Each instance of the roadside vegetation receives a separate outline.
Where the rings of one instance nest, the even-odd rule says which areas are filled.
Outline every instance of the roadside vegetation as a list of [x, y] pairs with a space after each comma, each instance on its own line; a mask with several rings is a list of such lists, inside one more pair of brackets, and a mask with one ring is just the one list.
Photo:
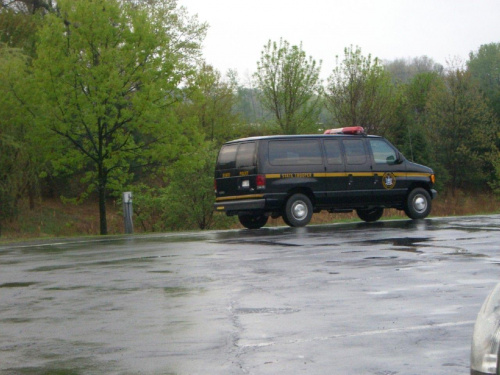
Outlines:
[[[236, 221], [213, 212], [213, 169], [219, 146], [227, 140], [254, 135], [320, 133], [329, 128], [361, 125], [371, 134], [384, 135], [411, 160], [434, 168], [440, 197], [433, 203], [432, 216], [500, 213], [500, 43], [482, 44], [464, 61], [450, 61], [445, 67], [424, 56], [385, 62], [355, 46], [346, 46], [343, 56], [337, 56], [336, 66], [326, 67], [305, 52], [303, 45], [291, 45], [285, 39], [265, 41], [252, 78], [242, 81], [237, 71], [219, 72], [203, 59], [201, 48], [208, 26], [174, 0], [141, 1], [125, 0], [0, 0], [0, 237], [13, 238], [119, 233], [123, 232], [121, 193], [132, 190], [135, 232], [236, 228]], [[349, 219], [349, 215], [314, 215], [313, 223]], [[319, 79], [324, 68], [330, 74], [326, 82]], [[387, 217], [398, 217], [399, 213], [390, 211]], [[279, 219], [270, 223], [281, 226]]]

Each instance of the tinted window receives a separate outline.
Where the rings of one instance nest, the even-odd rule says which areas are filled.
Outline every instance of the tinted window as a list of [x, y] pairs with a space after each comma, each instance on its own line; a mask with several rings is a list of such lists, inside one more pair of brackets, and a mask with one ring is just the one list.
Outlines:
[[358, 165], [365, 164], [367, 160], [367, 156], [365, 150], [364, 143], [362, 139], [353, 139], [349, 140], [343, 140], [343, 144], [345, 149], [346, 160], [347, 164], [354, 165]]
[[327, 158], [327, 163], [333, 165], [339, 165], [343, 164], [340, 142], [337, 140], [328, 140], [324, 142]]
[[270, 164], [279, 166], [290, 165], [313, 165], [322, 164], [322, 156], [319, 141], [315, 140], [295, 140], [291, 141], [273, 141], [269, 142], [269, 160]]
[[238, 146], [238, 144], [233, 144], [235, 145], [226, 145], [222, 147], [219, 153], [217, 165], [219, 170], [220, 169], [227, 169], [234, 168], [235, 166], [236, 154]]
[[236, 168], [238, 168], [254, 166], [255, 164], [254, 159], [255, 161], [255, 143], [253, 142], [251, 143], [244, 143], [240, 145], [237, 152], [236, 163]]
[[373, 156], [375, 163], [384, 164], [393, 164], [396, 159], [396, 152], [388, 143], [381, 139], [370, 139], [370, 145], [372, 150]]

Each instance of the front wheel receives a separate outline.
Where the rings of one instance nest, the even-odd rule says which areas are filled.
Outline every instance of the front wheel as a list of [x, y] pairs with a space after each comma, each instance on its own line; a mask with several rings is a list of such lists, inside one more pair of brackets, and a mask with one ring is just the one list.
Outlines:
[[366, 222], [374, 222], [378, 220], [382, 217], [384, 209], [381, 207], [374, 207], [376, 208], [364, 209], [358, 209], [356, 210], [358, 217], [362, 220]]
[[287, 200], [283, 217], [285, 222], [289, 225], [293, 227], [301, 227], [307, 225], [310, 221], [312, 217], [313, 211], [312, 204], [310, 200], [306, 195], [302, 194], [294, 194]]
[[268, 216], [262, 215], [239, 215], [238, 217], [240, 222], [245, 228], [250, 229], [258, 229], [262, 227], [266, 224], [268, 220]]
[[431, 199], [429, 193], [425, 189], [421, 188], [414, 188], [409, 194], [406, 201], [404, 208], [406, 215], [412, 219], [422, 219], [428, 216], [431, 210]]

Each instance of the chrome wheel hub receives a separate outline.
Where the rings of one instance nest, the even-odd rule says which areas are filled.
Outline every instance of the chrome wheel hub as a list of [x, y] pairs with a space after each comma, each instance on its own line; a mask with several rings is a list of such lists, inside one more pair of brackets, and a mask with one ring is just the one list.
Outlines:
[[421, 212], [425, 211], [427, 207], [427, 202], [425, 198], [419, 195], [420, 196], [416, 196], [414, 200], [414, 207], [416, 211]]
[[292, 208], [292, 213], [295, 219], [299, 220], [303, 220], [307, 215], [308, 211], [307, 207], [305, 203], [301, 201], [295, 202]]

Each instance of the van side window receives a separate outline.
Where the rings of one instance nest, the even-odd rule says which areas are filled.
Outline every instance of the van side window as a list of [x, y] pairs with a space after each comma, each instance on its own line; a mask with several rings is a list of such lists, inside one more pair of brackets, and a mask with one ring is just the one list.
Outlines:
[[221, 170], [235, 168], [236, 153], [238, 148], [238, 144], [233, 144], [231, 145], [226, 145], [222, 147], [219, 153], [217, 164], [217, 169]]
[[327, 163], [331, 165], [339, 165], [343, 164], [341, 148], [340, 149], [340, 144], [339, 140], [325, 140], [324, 143], [326, 151], [327, 159]]
[[236, 158], [236, 168], [250, 167], [255, 165], [255, 141], [250, 143], [245, 143], [241, 144], [238, 150]]
[[365, 151], [364, 143], [363, 139], [350, 139], [348, 140], [343, 140], [344, 150], [345, 148], [346, 161], [348, 165], [361, 165], [366, 163], [367, 159], [367, 155]]
[[319, 141], [315, 140], [291, 140], [289, 141], [269, 141], [269, 163], [276, 166], [297, 165], [322, 165], [322, 155]]
[[374, 161], [378, 164], [394, 164], [396, 160], [397, 156], [395, 150], [387, 143], [381, 139], [371, 139], [369, 140], [371, 148]]

